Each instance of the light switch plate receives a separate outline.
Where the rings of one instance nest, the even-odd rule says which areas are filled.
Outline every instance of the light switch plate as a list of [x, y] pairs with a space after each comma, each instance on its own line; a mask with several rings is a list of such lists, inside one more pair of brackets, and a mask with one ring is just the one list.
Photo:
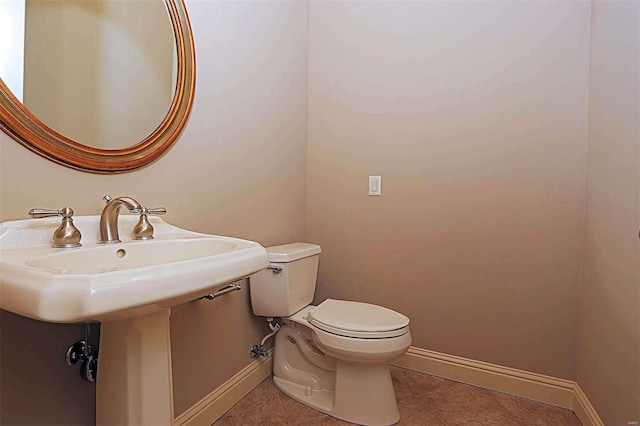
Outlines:
[[381, 194], [381, 176], [369, 176], [369, 191], [368, 195], [373, 196], [380, 196]]

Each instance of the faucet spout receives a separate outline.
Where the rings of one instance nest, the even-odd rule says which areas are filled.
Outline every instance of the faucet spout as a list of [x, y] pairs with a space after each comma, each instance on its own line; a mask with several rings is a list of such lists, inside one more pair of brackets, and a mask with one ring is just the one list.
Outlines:
[[141, 213], [143, 208], [139, 202], [130, 197], [120, 197], [113, 199], [108, 195], [102, 198], [106, 203], [100, 218], [100, 238], [98, 242], [100, 244], [104, 244], [119, 243], [118, 220], [120, 209], [123, 205], [128, 209], [130, 213]]

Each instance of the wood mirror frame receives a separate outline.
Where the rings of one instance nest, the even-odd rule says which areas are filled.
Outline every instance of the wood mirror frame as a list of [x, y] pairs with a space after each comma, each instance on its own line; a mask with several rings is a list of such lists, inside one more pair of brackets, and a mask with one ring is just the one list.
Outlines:
[[186, 123], [192, 106], [195, 87], [195, 52], [192, 33], [184, 0], [164, 0], [174, 32], [177, 55], [177, 77], [175, 93], [168, 113], [153, 133], [143, 140], [127, 148], [110, 150], [91, 147], [70, 139], [50, 128], [31, 113], [13, 94], [0, 78], [0, 128], [18, 142], [37, 154], [62, 165], [79, 170], [95, 173], [113, 173], [124, 172], [144, 166], [157, 159], [165, 153], [177, 139]]

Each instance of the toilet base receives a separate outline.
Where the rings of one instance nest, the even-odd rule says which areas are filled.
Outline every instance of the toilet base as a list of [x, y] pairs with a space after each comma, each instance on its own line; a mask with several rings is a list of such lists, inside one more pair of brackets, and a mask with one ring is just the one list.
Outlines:
[[342, 420], [363, 425], [376, 425], [385, 426], [397, 423], [400, 417], [388, 365], [386, 362], [376, 363], [357, 363], [331, 358], [326, 355], [319, 357], [317, 349], [312, 346], [302, 333], [285, 325], [279, 332], [276, 338], [274, 361], [274, 383], [279, 389], [292, 398], [312, 408]]
[[[400, 418], [397, 403], [391, 382], [388, 365], [372, 364], [367, 364], [360, 366], [350, 366], [346, 369], [347, 374], [338, 376], [336, 382], [336, 389], [326, 389], [314, 390], [309, 387], [302, 386], [274, 376], [273, 380], [275, 385], [283, 392], [295, 400], [324, 413], [342, 420], [363, 425], [392, 425], [398, 422]], [[382, 385], [383, 381], [388, 384]]]

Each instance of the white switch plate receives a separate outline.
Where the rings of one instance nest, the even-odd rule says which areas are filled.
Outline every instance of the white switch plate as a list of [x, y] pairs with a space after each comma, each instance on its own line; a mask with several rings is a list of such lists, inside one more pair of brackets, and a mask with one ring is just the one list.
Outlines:
[[367, 195], [374, 196], [380, 196], [381, 194], [381, 176], [369, 176], [369, 194]]

